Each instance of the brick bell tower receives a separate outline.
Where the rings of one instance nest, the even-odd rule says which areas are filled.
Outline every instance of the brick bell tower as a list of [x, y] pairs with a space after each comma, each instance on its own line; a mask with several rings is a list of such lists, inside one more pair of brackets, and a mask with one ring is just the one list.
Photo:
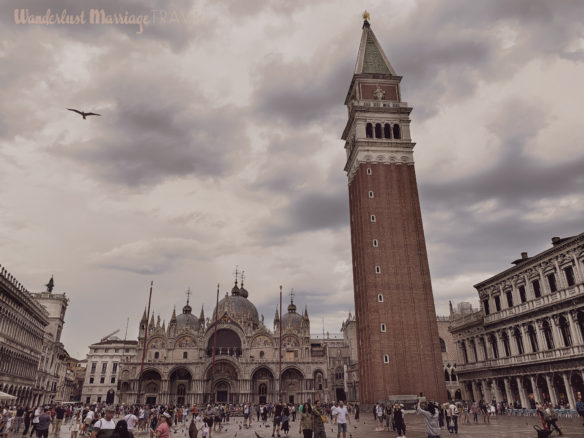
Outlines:
[[347, 155], [345, 170], [348, 176], [355, 305], [357, 325], [361, 403], [371, 403], [397, 395], [425, 396], [429, 399], [441, 401], [447, 398], [438, 332], [414, 166], [409, 116], [412, 110], [401, 98], [400, 87], [401, 76], [397, 75], [384, 53], [369, 24], [369, 15], [365, 13], [361, 40], [355, 70], [345, 102], [348, 109], [348, 121], [342, 135]]

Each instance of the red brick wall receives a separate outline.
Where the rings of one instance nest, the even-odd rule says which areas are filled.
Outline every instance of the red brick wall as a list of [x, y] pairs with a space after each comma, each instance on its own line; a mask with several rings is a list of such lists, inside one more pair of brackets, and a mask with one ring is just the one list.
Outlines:
[[[429, 399], [444, 401], [446, 394], [438, 332], [423, 230], [414, 166], [398, 164], [362, 164], [349, 186], [355, 301], [358, 328], [360, 388], [361, 402], [372, 403], [391, 395], [417, 395], [421, 392]], [[383, 354], [390, 354], [390, 364], [383, 364]], [[386, 324], [387, 332], [382, 334], [379, 327], [382, 322]], [[377, 297], [378, 293], [383, 293], [384, 303], [379, 303]], [[372, 247], [372, 239], [379, 240], [379, 248]], [[381, 274], [375, 274], [375, 265], [381, 266]], [[376, 215], [376, 223], [370, 221], [370, 214]], [[367, 175], [366, 167], [372, 168], [372, 175]], [[374, 191], [374, 198], [369, 198], [369, 190]]]

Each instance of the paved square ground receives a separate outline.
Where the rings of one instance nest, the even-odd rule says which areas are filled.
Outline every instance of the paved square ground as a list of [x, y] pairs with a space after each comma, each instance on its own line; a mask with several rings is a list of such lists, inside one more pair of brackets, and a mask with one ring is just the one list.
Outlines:
[[[527, 437], [538, 438], [532, 425], [540, 423], [537, 417], [518, 417], [499, 416], [491, 417], [490, 424], [460, 424], [458, 438], [520, 438]], [[224, 431], [212, 433], [212, 438], [256, 438], [256, 433], [263, 438], [271, 437], [271, 424], [267, 427], [268, 423], [254, 422], [251, 429], [239, 428], [242, 423], [242, 418], [232, 418], [231, 422], [226, 424]], [[361, 418], [357, 424], [354, 420], [348, 427], [347, 438], [366, 438], [384, 437], [396, 438], [397, 432], [375, 431], [375, 424], [372, 418]], [[427, 438], [422, 417], [415, 414], [406, 414], [405, 418], [407, 429], [406, 438]], [[566, 438], [584, 438], [584, 427], [580, 419], [560, 419], [558, 423]], [[71, 425], [65, 424], [58, 437], [53, 434], [49, 434], [50, 438], [70, 438]], [[184, 438], [188, 436], [186, 428], [174, 428], [170, 438]], [[298, 422], [291, 422], [291, 429], [288, 436], [295, 438], [303, 436], [298, 433]], [[326, 430], [327, 438], [336, 438], [336, 426], [328, 424]], [[138, 433], [135, 438], [150, 438], [147, 433]], [[9, 433], [9, 438], [21, 438], [21, 435]], [[444, 437], [451, 436], [447, 430], [443, 430], [441, 436]], [[558, 434], [554, 432], [551, 437], [555, 438]]]

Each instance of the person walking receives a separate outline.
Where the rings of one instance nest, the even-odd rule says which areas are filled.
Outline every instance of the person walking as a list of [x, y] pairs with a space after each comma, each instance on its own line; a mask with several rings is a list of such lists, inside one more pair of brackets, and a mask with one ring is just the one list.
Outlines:
[[581, 418], [583, 422], [583, 427], [584, 425], [584, 402], [580, 393], [578, 393], [578, 399], [576, 403], [576, 410], [578, 414]]
[[324, 423], [327, 421], [326, 413], [321, 404], [320, 400], [315, 401], [315, 406], [312, 411], [313, 423], [313, 428], [314, 438], [326, 438], [326, 435]]
[[553, 432], [552, 427], [556, 429], [561, 437], [563, 434], [559, 427], [557, 425], [558, 416], [554, 409], [552, 404], [548, 403], [544, 411], [544, 418], [548, 428], [550, 432]]
[[314, 420], [312, 414], [312, 409], [309, 403], [305, 403], [300, 411], [299, 408], [300, 416], [299, 433], [302, 433], [304, 438], [312, 438], [313, 434], [313, 428]]
[[23, 417], [24, 423], [24, 430], [22, 434], [23, 437], [26, 437], [32, 420], [32, 414], [33, 414], [30, 408], [26, 407], [25, 410]]
[[429, 402], [426, 409], [422, 409], [420, 401], [418, 402], [417, 409], [417, 413], [424, 416], [425, 425], [428, 438], [440, 438], [440, 432], [439, 419], [438, 421], [439, 414], [434, 404]]
[[448, 408], [448, 414], [449, 418], [448, 429], [451, 434], [453, 433], [458, 434], [458, 423], [459, 411], [457, 407], [454, 403], [451, 403]]
[[347, 428], [347, 422], [351, 423], [348, 411], [346, 406], [344, 406], [344, 403], [341, 399], [339, 402], [339, 406], [335, 407], [332, 412], [335, 419], [335, 423], [337, 424], [337, 438], [340, 438], [341, 431], [343, 434], [343, 438], [346, 438]]
[[36, 427], [37, 438], [48, 438], [49, 431], [49, 427], [51, 422], [51, 418], [49, 413], [49, 409], [44, 409], [44, 411], [38, 418], [38, 423]]
[[93, 424], [93, 429], [91, 434], [91, 438], [111, 438], [116, 426], [116, 424], [113, 419], [115, 412], [115, 408], [111, 407], [107, 407], [105, 410], [104, 416], [98, 420]]
[[404, 405], [400, 404], [396, 404], [394, 408], [393, 414], [394, 418], [394, 424], [396, 428], [398, 436], [397, 438], [405, 438], [406, 428], [405, 421], [403, 415], [403, 411]]

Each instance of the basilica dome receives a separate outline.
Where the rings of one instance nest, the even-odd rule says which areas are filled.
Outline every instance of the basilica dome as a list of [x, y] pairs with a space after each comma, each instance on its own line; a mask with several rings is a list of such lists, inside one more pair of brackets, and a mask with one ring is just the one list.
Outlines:
[[284, 330], [288, 328], [296, 329], [300, 329], [302, 325], [303, 318], [300, 314], [296, 313], [296, 307], [294, 303], [291, 303], [288, 307], [288, 313], [284, 314], [281, 319], [282, 329]]
[[183, 307], [183, 313], [176, 316], [176, 327], [178, 331], [185, 328], [190, 328], [196, 331], [198, 331], [200, 327], [200, 323], [197, 317], [192, 314], [192, 307], [188, 304]]
[[218, 318], [220, 318], [226, 313], [237, 322], [241, 325], [245, 325], [250, 321], [256, 328], [259, 324], [259, 314], [254, 304], [247, 299], [248, 293], [243, 287], [239, 288], [238, 289], [237, 284], [232, 288], [231, 295], [227, 295], [218, 302]]

